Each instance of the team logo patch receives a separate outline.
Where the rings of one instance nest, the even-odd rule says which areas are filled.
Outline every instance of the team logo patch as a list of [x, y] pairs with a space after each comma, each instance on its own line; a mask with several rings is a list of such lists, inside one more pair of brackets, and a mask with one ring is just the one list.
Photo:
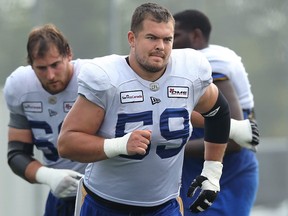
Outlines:
[[137, 91], [133, 91], [121, 92], [120, 95], [120, 99], [121, 103], [128, 103], [143, 102], [144, 100], [144, 98], [143, 91], [139, 90]]
[[42, 102], [23, 102], [22, 107], [23, 105], [24, 112], [30, 112], [39, 113], [43, 112], [43, 107]]
[[161, 102], [162, 101], [158, 98], [152, 97], [150, 97], [152, 105], [154, 105]]
[[169, 86], [167, 89], [168, 98], [188, 98], [189, 94], [189, 88], [187, 87], [173, 86]]
[[72, 107], [72, 105], [75, 103], [73, 102], [64, 102], [63, 105], [63, 109], [65, 113], [68, 113]]
[[160, 89], [160, 85], [158, 83], [154, 82], [149, 84], [150, 90], [154, 91], [158, 91]]
[[52, 104], [56, 104], [57, 102], [57, 97], [55, 96], [50, 96], [48, 99], [48, 103]]

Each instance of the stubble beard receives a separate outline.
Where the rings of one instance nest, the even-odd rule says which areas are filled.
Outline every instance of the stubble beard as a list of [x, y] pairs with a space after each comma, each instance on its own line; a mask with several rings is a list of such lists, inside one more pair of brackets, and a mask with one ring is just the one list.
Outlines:
[[149, 62], [142, 59], [137, 55], [136, 56], [136, 60], [141, 68], [147, 72], [151, 73], [155, 73], [159, 72], [165, 68], [166, 66], [167, 65], [157, 66], [153, 65], [149, 63]]

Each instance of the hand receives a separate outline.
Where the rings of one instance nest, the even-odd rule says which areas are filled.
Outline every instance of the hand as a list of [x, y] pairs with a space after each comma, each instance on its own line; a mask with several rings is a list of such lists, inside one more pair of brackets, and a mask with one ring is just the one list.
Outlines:
[[188, 197], [193, 197], [198, 188], [202, 189], [201, 190], [200, 194], [190, 207], [191, 212], [196, 213], [198, 213], [204, 211], [210, 207], [213, 203], [216, 198], [218, 193], [220, 189], [219, 181], [222, 174], [222, 170], [223, 166], [221, 162], [215, 161], [205, 161], [204, 163], [204, 167], [200, 176], [198, 176], [194, 179], [189, 188], [187, 194]]
[[151, 135], [151, 131], [149, 130], [136, 130], [132, 132], [129, 140], [127, 144], [127, 149], [128, 155], [134, 155], [136, 154], [145, 155], [149, 145], [150, 145]]
[[42, 166], [37, 170], [36, 175], [36, 179], [39, 183], [46, 184], [49, 186], [53, 195], [59, 198], [71, 197], [76, 196], [77, 191], [78, 183], [80, 179], [83, 175], [79, 173], [72, 170], [64, 169], [55, 169]]
[[147, 130], [138, 130], [128, 133], [122, 137], [107, 139], [104, 140], [104, 151], [107, 157], [110, 158], [117, 156], [121, 154], [126, 155], [134, 155], [136, 154], [145, 155], [147, 149], [149, 144], [150, 144], [151, 135], [151, 131]]
[[256, 152], [256, 147], [259, 143], [259, 131], [258, 126], [255, 120], [245, 119], [247, 120], [239, 120], [231, 119], [231, 123], [230, 132], [229, 138], [233, 139], [234, 141], [242, 147], [249, 149], [255, 152]]

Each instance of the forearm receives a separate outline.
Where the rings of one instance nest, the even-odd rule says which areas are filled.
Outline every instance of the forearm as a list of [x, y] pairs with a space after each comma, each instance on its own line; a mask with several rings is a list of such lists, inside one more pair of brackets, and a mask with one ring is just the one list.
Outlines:
[[[76, 132], [70, 132], [65, 135], [64, 133], [60, 136], [58, 144], [58, 150], [61, 156], [74, 160], [88, 163], [115, 157], [121, 155], [133, 155], [138, 154], [142, 155], [146, 154], [146, 151], [151, 140], [151, 130], [137, 130], [132, 132], [128, 133], [121, 137], [104, 139], [104, 138], [92, 135]], [[77, 140], [81, 134], [83, 139]], [[83, 154], [83, 156], [79, 156], [79, 154]], [[81, 145], [78, 144], [81, 140]]]
[[204, 156], [204, 140], [203, 138], [201, 139], [197, 139], [189, 140], [185, 147], [185, 157], [187, 158], [191, 157], [202, 158], [203, 160]]
[[237, 152], [241, 151], [242, 147], [236, 143], [236, 142], [231, 139], [229, 139], [227, 144], [227, 148], [226, 149], [225, 154], [234, 153], [232, 152]]
[[223, 144], [218, 143], [214, 144], [216, 143], [206, 142], [206, 141], [204, 142], [205, 148], [204, 159], [207, 161], [217, 161], [222, 162], [223, 160], [223, 159], [227, 145], [228, 144], [223, 143]]
[[[187, 158], [191, 157], [200, 158], [204, 159], [204, 139], [194, 139], [196, 140], [191, 140], [186, 144], [185, 151], [185, 157]], [[225, 151], [225, 154], [234, 153], [232, 152], [237, 152], [241, 151], [242, 148], [236, 143], [232, 140], [229, 140]]]
[[61, 157], [80, 162], [85, 163], [95, 162], [98, 161], [103, 160], [108, 158], [104, 152], [104, 138], [99, 137], [94, 135], [91, 135], [80, 132], [61, 132], [58, 139], [58, 151]]
[[35, 160], [36, 161], [31, 162], [27, 167], [25, 171], [25, 176], [30, 183], [40, 183], [36, 181], [36, 173], [39, 168], [43, 166], [39, 161]]

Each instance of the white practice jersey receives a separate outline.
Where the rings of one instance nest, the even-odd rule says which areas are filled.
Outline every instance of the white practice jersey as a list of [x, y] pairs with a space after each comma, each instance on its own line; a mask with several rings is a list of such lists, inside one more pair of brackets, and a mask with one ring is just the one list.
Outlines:
[[78, 70], [80, 60], [73, 61], [74, 69], [73, 77], [65, 90], [57, 94], [52, 95], [43, 89], [41, 84], [31, 66], [22, 66], [18, 68], [7, 78], [4, 89], [5, 98], [8, 108], [11, 113], [26, 117], [33, 133], [33, 142], [37, 148], [43, 152], [43, 159], [44, 165], [54, 168], [59, 168], [72, 169], [81, 173], [84, 173], [86, 165], [87, 164], [75, 162], [65, 159], [59, 157], [57, 150], [57, 140], [61, 126], [65, 116], [71, 108], [76, 99], [78, 90], [77, 79], [79, 68]]
[[242, 62], [240, 57], [235, 52], [228, 48], [222, 46], [216, 45], [209, 45], [207, 48], [200, 50], [207, 58], [211, 65], [213, 72], [221, 73], [228, 77], [231, 81], [233, 85], [238, 96], [239, 101], [242, 109], [250, 109], [254, 107], [254, 101], [250, 83], [248, 79], [248, 75]]
[[192, 130], [190, 119], [192, 111], [208, 85], [212, 82], [211, 67], [204, 55], [192, 49], [184, 49], [180, 50], [173, 50], [166, 70], [162, 77], [153, 82], [142, 79], [132, 70], [125, 60], [125, 56], [113, 55], [94, 59], [81, 67], [79, 78], [79, 93], [83, 95], [89, 100], [106, 110], [105, 118], [99, 131], [98, 135], [108, 138], [120, 137], [137, 129], [146, 129], [152, 131], [152, 139], [145, 155], [127, 156], [123, 155], [89, 164], [86, 169], [84, 181], [86, 186], [92, 191], [103, 198], [120, 203], [141, 206], [153, 206], [158, 205], [178, 196], [181, 180], [184, 146], [190, 137]]

